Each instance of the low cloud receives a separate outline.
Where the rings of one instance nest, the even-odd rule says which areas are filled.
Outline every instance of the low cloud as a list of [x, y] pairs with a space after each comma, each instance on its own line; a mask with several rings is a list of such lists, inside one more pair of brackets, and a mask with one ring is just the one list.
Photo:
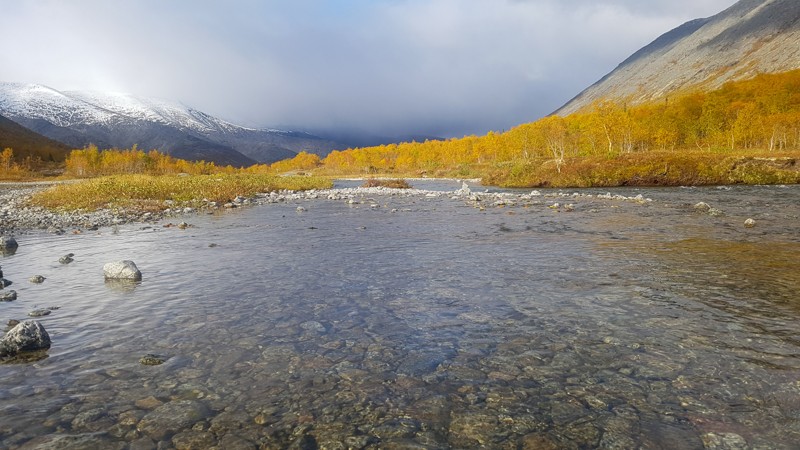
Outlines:
[[97, 0], [0, 2], [5, 4], [5, 35], [15, 37], [0, 41], [0, 60], [5, 81], [37, 82], [59, 89], [115, 90], [182, 101], [213, 114], [245, 125], [359, 129], [378, 134], [422, 133], [451, 136], [505, 129], [550, 113], [639, 48], [686, 20], [712, 15], [733, 4], [733, 0], [661, 0], [646, 2], [630, 0], [387, 0], [260, 2], [171, 1], [109, 2]]

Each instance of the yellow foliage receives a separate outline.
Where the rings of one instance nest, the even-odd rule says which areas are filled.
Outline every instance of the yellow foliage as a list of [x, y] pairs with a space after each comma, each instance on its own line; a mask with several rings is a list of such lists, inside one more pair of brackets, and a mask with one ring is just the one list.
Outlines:
[[717, 91], [692, 93], [654, 103], [629, 107], [622, 103], [606, 100], [596, 102], [590, 111], [565, 117], [551, 116], [535, 122], [521, 125], [503, 133], [491, 132], [482, 137], [470, 136], [442, 141], [417, 142], [335, 151], [322, 160], [322, 174], [421, 173], [445, 174], [463, 176], [465, 171], [472, 171], [488, 165], [500, 170], [510, 162], [528, 161], [514, 170], [524, 170], [534, 160], [539, 165], [546, 163], [558, 173], [576, 157], [602, 157], [612, 159], [626, 154], [700, 149], [757, 150], [781, 151], [800, 149], [800, 70], [780, 74], [761, 75], [747, 81], [729, 83]]
[[162, 175], [184, 173], [196, 175], [220, 173], [231, 173], [236, 170], [229, 167], [218, 167], [212, 163], [203, 161], [193, 162], [174, 158], [166, 154], [153, 150], [146, 153], [138, 149], [136, 145], [127, 150], [114, 149], [101, 151], [94, 145], [90, 145], [82, 150], [73, 150], [66, 159], [65, 176], [83, 178], [119, 174], [139, 174]]

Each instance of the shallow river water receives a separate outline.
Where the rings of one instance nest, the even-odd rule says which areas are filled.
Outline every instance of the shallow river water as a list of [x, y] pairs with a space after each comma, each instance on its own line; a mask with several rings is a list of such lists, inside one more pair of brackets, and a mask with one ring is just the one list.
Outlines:
[[[313, 448], [694, 449], [800, 449], [800, 186], [623, 190], [611, 193], [652, 198], [644, 202], [585, 196], [525, 198], [504, 206], [442, 196], [368, 195], [351, 204], [343, 200], [309, 199], [188, 217], [189, 229], [140, 224], [60, 236], [33, 234], [18, 236], [19, 250], [0, 259], [2, 269], [20, 298], [0, 305], [0, 320], [22, 319], [35, 308], [58, 307], [40, 320], [54, 341], [51, 349], [36, 360], [0, 363], [0, 448]], [[106, 284], [102, 272], [103, 263], [124, 259], [134, 260], [145, 277], [137, 284]], [[139, 359], [150, 352], [167, 359], [161, 366], [141, 365]], [[723, 215], [695, 211], [693, 204], [704, 200]], [[66, 253], [76, 254], [71, 265], [57, 262]], [[41, 273], [47, 280], [33, 285], [27, 279]], [[748, 217], [757, 221], [753, 229], [743, 226]], [[419, 186], [455, 190], [458, 185]]]

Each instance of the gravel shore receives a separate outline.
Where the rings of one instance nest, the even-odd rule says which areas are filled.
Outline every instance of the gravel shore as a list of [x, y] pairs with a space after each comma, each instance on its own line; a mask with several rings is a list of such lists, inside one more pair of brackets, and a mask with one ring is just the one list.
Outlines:
[[334, 201], [344, 201], [351, 204], [370, 203], [370, 196], [394, 196], [436, 198], [447, 198], [464, 201], [480, 208], [513, 205], [517, 203], [549, 203], [549, 207], [571, 211], [573, 204], [559, 204], [564, 201], [593, 198], [597, 199], [646, 203], [652, 200], [639, 197], [629, 197], [607, 194], [603, 195], [573, 194], [550, 192], [543, 194], [535, 190], [528, 194], [490, 193], [473, 193], [465, 182], [460, 189], [453, 191], [435, 191], [416, 189], [396, 189], [379, 187], [367, 188], [348, 188], [306, 191], [302, 192], [284, 191], [259, 194], [251, 198], [237, 197], [225, 203], [207, 202], [199, 208], [186, 207], [167, 200], [162, 211], [148, 212], [133, 210], [114, 210], [106, 209], [90, 212], [57, 212], [28, 205], [27, 201], [33, 194], [50, 186], [53, 182], [39, 183], [0, 183], [0, 234], [22, 234], [36, 230], [59, 234], [74, 231], [90, 230], [129, 223], [154, 223], [168, 217], [184, 216], [203, 212], [274, 203], [295, 202], [320, 199]]

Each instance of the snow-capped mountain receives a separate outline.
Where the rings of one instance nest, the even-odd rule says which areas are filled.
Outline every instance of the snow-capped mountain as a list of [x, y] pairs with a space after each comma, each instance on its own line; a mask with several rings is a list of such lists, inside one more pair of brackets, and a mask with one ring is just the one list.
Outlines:
[[102, 148], [128, 148], [135, 144], [142, 149], [158, 149], [179, 158], [212, 161], [216, 163], [244, 166], [259, 162], [267, 163], [294, 156], [297, 152], [304, 150], [324, 155], [337, 147], [336, 143], [303, 133], [253, 129], [237, 126], [177, 102], [139, 97], [130, 94], [98, 92], [59, 91], [42, 85], [0, 82], [0, 113], [32, 130], [75, 147], [83, 147], [92, 142]]

